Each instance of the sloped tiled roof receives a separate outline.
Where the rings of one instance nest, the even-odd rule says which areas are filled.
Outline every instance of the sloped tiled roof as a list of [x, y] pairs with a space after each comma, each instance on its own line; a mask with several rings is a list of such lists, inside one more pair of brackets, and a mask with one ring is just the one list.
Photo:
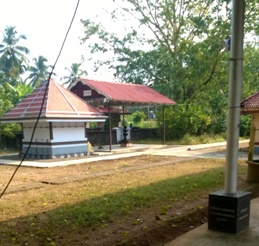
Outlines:
[[259, 92], [256, 93], [242, 101], [241, 104], [241, 111], [243, 114], [248, 113], [254, 113], [259, 112]]
[[105, 97], [109, 100], [113, 102], [118, 102], [130, 104], [134, 103], [135, 104], [154, 104], [169, 105], [173, 105], [177, 103], [149, 87], [145, 85], [135, 84], [129, 83], [109, 82], [89, 80], [89, 79], [80, 78], [79, 80], [75, 82], [68, 88], [72, 91], [79, 81], [80, 82], [88, 86], [93, 90], [97, 91], [97, 92]]
[[40, 119], [85, 119], [101, 118], [103, 119], [107, 118], [100, 112], [94, 108], [90, 106], [84, 101], [66, 89], [61, 85], [56, 83], [52, 78], [49, 83], [44, 83], [25, 98], [13, 108], [4, 114], [0, 119], [0, 121], [18, 121], [20, 122], [24, 120], [35, 119], [38, 117], [43, 100], [45, 94], [44, 106], [43, 107]]

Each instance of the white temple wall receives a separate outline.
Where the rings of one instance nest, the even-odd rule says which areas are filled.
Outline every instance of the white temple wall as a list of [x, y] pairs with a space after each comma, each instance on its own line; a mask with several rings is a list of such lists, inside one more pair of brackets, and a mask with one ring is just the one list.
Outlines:
[[[47, 122], [39, 122], [37, 125], [37, 127], [34, 134], [33, 141], [38, 142], [48, 142], [50, 139], [49, 123]], [[35, 123], [23, 123], [23, 138], [25, 142], [30, 141]]]
[[[73, 156], [88, 155], [88, 150], [87, 139], [85, 136], [85, 126], [84, 122], [52, 122], [51, 125], [47, 122], [40, 122], [37, 126], [29, 152], [27, 153], [29, 157], [34, 158], [49, 158], [64, 157]], [[23, 123], [23, 132], [24, 136], [23, 143], [23, 155], [27, 151], [35, 123]]]
[[79, 123], [74, 122], [64, 123], [55, 122], [52, 124], [53, 128], [53, 137], [52, 142], [72, 141], [81, 140], [87, 140], [87, 138], [85, 136], [85, 132], [84, 123], [82, 122], [77, 122]]

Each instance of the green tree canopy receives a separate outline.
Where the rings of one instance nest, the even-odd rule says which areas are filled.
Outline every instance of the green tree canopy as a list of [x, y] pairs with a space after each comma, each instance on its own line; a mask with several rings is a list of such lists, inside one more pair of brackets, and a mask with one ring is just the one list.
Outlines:
[[62, 85], [68, 85], [68, 86], [72, 83], [74, 82], [79, 78], [84, 75], [87, 75], [87, 72], [85, 70], [81, 70], [80, 68], [82, 64], [83, 63], [72, 63], [70, 67], [71, 68], [65, 68], [69, 73], [69, 75], [67, 76], [65, 76], [61, 79], [66, 81], [62, 83], [64, 84]]
[[26, 81], [29, 80], [29, 84], [34, 87], [38, 87], [41, 83], [47, 81], [49, 73], [48, 70], [51, 66], [46, 65], [47, 60], [45, 57], [41, 56], [39, 56], [38, 59], [34, 58], [33, 60], [34, 62], [34, 66], [29, 66], [28, 72], [29, 70], [30, 74], [26, 80]]
[[2, 73], [5, 77], [5, 80], [14, 85], [18, 84], [17, 83], [17, 78], [26, 71], [28, 64], [28, 59], [25, 55], [29, 54], [29, 49], [23, 46], [20, 46], [19, 43], [21, 39], [26, 39], [26, 35], [18, 35], [16, 28], [8, 25], [4, 31], [4, 36], [2, 44], [0, 44], [0, 69]]
[[[145, 83], [179, 103], [174, 107], [179, 119], [175, 124], [171, 124], [173, 128], [172, 132], [180, 131], [182, 136], [187, 133], [200, 134], [210, 131], [215, 132], [223, 132], [227, 129], [225, 124], [227, 104], [229, 68], [229, 53], [224, 50], [223, 40], [231, 34], [231, 1], [201, 0], [188, 1], [178, 0], [174, 1], [138, 0], [129, 0], [119, 1], [115, 0], [120, 7], [112, 13], [112, 18], [117, 19], [124, 17], [129, 19], [127, 23], [138, 22], [139, 26], [132, 27], [132, 30], [123, 36], [106, 31], [103, 26], [88, 19], [82, 21], [86, 33], [82, 39], [89, 49], [89, 53], [103, 55], [96, 63], [96, 69], [105, 65], [114, 70], [114, 75], [121, 80], [136, 83]], [[255, 24], [259, 11], [259, 3], [255, 0], [247, 2], [245, 17], [246, 21], [245, 27], [246, 37], [256, 37], [259, 29]], [[252, 71], [257, 70], [256, 54], [252, 60], [245, 59], [244, 64], [250, 64], [245, 69], [244, 74], [245, 96], [255, 90], [255, 76]], [[258, 42], [254, 42], [253, 46], [245, 44], [245, 54], [252, 54], [258, 50]], [[169, 118], [173, 115], [172, 110], [167, 110], [169, 120], [176, 120]], [[142, 33], [144, 27], [146, 32]], [[185, 126], [181, 122], [186, 122]]]

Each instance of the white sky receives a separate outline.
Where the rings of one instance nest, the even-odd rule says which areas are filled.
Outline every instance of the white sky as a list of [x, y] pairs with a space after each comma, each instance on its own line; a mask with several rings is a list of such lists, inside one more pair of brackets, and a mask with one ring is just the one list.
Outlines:
[[[77, 0], [1, 0], [0, 15], [0, 30], [3, 31], [8, 26], [15, 26], [19, 35], [22, 34], [26, 35], [27, 39], [21, 44], [27, 47], [30, 51], [30, 58], [38, 58], [39, 55], [46, 57], [49, 65], [53, 65], [55, 61], [75, 10]], [[110, 11], [115, 8], [112, 0], [81, 0], [79, 6], [77, 14], [72, 26], [62, 53], [54, 72], [58, 74], [58, 78], [68, 75], [68, 71], [64, 71], [64, 67], [70, 67], [72, 63], [79, 63], [81, 55], [84, 55], [84, 47], [80, 44], [79, 37], [83, 37], [83, 26], [80, 22], [80, 19], [87, 19], [89, 18], [94, 20], [101, 17], [103, 23], [109, 22], [109, 16], [105, 11]], [[106, 72], [98, 72], [94, 74], [89, 67], [85, 62], [83, 69], [87, 70], [89, 79], [112, 81], [113, 79], [112, 73]], [[3, 35], [0, 31], [0, 42], [2, 42]], [[118, 26], [114, 26], [114, 28], [119, 28]]]

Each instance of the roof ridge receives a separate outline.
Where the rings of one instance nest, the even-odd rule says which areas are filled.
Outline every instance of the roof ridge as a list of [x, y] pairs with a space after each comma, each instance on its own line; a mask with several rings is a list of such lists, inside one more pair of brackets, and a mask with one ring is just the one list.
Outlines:
[[[42, 100], [46, 103], [45, 112], [44, 111], [46, 117], [47, 113], [47, 109], [49, 104], [48, 101], [50, 86], [50, 82], [51, 80], [54, 81], [54, 79], [50, 78], [49, 81], [48, 81], [44, 83], [43, 84], [42, 86], [43, 92]], [[46, 93], [46, 98], [44, 98], [45, 90], [47, 90]], [[45, 84], [47, 85], [44, 86], [44, 84]]]
[[[96, 108], [90, 105], [84, 100], [76, 94], [62, 86], [63, 85], [59, 85], [61, 86], [65, 89], [67, 93], [71, 94], [71, 95], [79, 100], [84, 103], [87, 104], [88, 107], [93, 109], [96, 110]], [[78, 82], [77, 80], [76, 83]]]
[[[129, 85], [134, 86], [145, 86], [149, 87], [147, 85], [143, 84], [139, 84], [131, 82], [127, 82], [113, 81], [109, 81], [97, 80], [82, 78], [78, 79], [80, 80], [81, 79], [86, 81], [90, 81], [104, 83], [108, 83], [112, 84], [110, 83], [117, 84]], [[77, 80], [76, 82], [78, 82]]]
[[[40, 93], [41, 95], [43, 90], [43, 93], [41, 105], [44, 103], [46, 103], [46, 109], [47, 107], [48, 100], [46, 99], [44, 99], [45, 89], [46, 89], [45, 86], [39, 86], [38, 88], [31, 93], [31, 95], [35, 94], [35, 95], [31, 101], [30, 100], [29, 104], [24, 111], [22, 115], [25, 115], [28, 111], [28, 109], [32, 107], [32, 106], [39, 97], [40, 99]], [[46, 97], [48, 98], [49, 92], [48, 90], [46, 93]], [[45, 108], [45, 112], [41, 112], [41, 114], [46, 115], [46, 110]], [[25, 101], [27, 97], [25, 97], [22, 101], [25, 99]], [[46, 84], [48, 83], [43, 83], [43, 85]], [[20, 103], [16, 104], [19, 105], [19, 104]], [[49, 91], [49, 88], [48, 89]]]
[[254, 93], [254, 94], [250, 96], [243, 100], [246, 101], [255, 96], [259, 94], [259, 92], [258, 92]]
[[79, 115], [79, 114], [74, 106], [64, 93], [61, 89], [60, 85], [61, 87], [62, 85], [57, 84], [53, 79], [53, 82], [59, 91], [71, 107], [76, 114]]

